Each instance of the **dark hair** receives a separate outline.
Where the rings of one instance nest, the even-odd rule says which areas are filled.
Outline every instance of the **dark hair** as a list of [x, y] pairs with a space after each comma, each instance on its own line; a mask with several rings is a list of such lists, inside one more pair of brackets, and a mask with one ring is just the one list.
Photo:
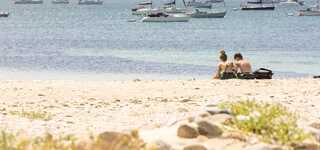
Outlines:
[[226, 51], [220, 51], [220, 56], [219, 57], [221, 61], [227, 61], [227, 56], [225, 52]]
[[239, 58], [241, 61], [243, 58], [243, 57], [241, 53], [237, 53], [234, 55], [234, 59]]

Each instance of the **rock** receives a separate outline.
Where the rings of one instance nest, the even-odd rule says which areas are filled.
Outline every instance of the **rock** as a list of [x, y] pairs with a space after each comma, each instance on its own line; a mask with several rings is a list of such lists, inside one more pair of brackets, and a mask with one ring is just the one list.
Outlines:
[[209, 137], [209, 138], [221, 136], [223, 132], [221, 128], [216, 124], [207, 120], [202, 120], [197, 123], [198, 125], [198, 130], [200, 135], [203, 135]]
[[96, 144], [95, 144], [98, 150], [139, 150], [142, 146], [144, 144], [142, 140], [137, 139], [131, 135], [117, 132], [105, 132], [100, 134], [99, 133], [97, 140]]
[[320, 75], [318, 76], [313, 76], [314, 79], [320, 79]]
[[320, 150], [320, 145], [316, 143], [312, 142], [302, 142], [304, 143], [300, 143], [293, 146], [293, 149], [296, 150]]
[[261, 143], [261, 144], [252, 145], [248, 147], [245, 148], [245, 150], [282, 150], [284, 149], [280, 146], [276, 145], [265, 144]]
[[207, 150], [207, 148], [202, 145], [191, 145], [184, 147], [183, 150]]
[[199, 133], [196, 128], [189, 125], [184, 124], [184, 125], [179, 126], [177, 132], [177, 136], [183, 138], [195, 138], [200, 135], [199, 134]]
[[203, 112], [205, 113], [200, 113], [199, 115], [200, 117], [205, 118], [211, 116], [211, 114], [207, 112]]
[[311, 124], [310, 123], [310, 127], [312, 127], [316, 129], [320, 129], [320, 123], [319, 122], [315, 122]]
[[158, 140], [156, 141], [151, 142], [146, 145], [146, 150], [172, 150], [171, 146], [164, 142], [165, 141]]
[[231, 115], [232, 114], [231, 111], [230, 111], [226, 109], [221, 109], [214, 107], [213, 108], [207, 109], [207, 112], [212, 115], [223, 114], [227, 114]]

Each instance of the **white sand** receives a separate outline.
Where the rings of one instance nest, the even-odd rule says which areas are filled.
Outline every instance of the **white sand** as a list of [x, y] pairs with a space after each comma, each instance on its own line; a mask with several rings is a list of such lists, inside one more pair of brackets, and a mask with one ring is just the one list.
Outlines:
[[[31, 135], [36, 135], [48, 132], [55, 134], [72, 134], [79, 135], [91, 133], [98, 133], [111, 130], [118, 131], [128, 130], [134, 128], [142, 128], [147, 129], [170, 125], [176, 121], [196, 114], [205, 111], [207, 105], [214, 104], [225, 101], [233, 101], [247, 99], [278, 102], [287, 106], [301, 115], [302, 123], [307, 123], [320, 120], [320, 80], [310, 79], [283, 79], [285, 80], [247, 81], [236, 80], [220, 81], [199, 80], [195, 81], [127, 81], [51, 81], [47, 80], [37, 81], [23, 80], [25, 81], [12, 81], [4, 80], [0, 81], [0, 129], [6, 129], [15, 131], [19, 131], [23, 130]], [[9, 111], [32, 111], [49, 112], [53, 116], [50, 121], [36, 120], [32, 120], [9, 114]]]

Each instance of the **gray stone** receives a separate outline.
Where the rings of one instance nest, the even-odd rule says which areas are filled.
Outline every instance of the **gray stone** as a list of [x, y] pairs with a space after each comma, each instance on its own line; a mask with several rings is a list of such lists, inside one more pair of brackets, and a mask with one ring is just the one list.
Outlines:
[[294, 150], [320, 150], [320, 148], [319, 144], [312, 142], [303, 142], [305, 143], [300, 143], [293, 146]]
[[211, 108], [207, 109], [207, 112], [212, 115], [223, 114], [227, 114], [231, 115], [232, 114], [230, 110], [224, 109], [222, 109], [214, 107], [215, 108]]
[[197, 123], [198, 125], [198, 130], [201, 136], [202, 135], [209, 137], [209, 138], [221, 136], [223, 132], [223, 130], [216, 124], [207, 120], [202, 120]]
[[320, 123], [318, 122], [313, 122], [315, 123], [311, 123], [310, 126], [311, 127], [315, 128], [316, 129], [320, 129]]
[[205, 146], [201, 145], [190, 145], [185, 147], [184, 146], [183, 150], [207, 150], [207, 148]]
[[195, 138], [200, 135], [199, 134], [199, 133], [196, 128], [189, 125], [183, 124], [185, 125], [180, 125], [178, 128], [177, 132], [177, 136], [183, 138]]
[[257, 144], [246, 147], [245, 150], [282, 150], [284, 149], [280, 146], [276, 145], [273, 145], [261, 143], [259, 144]]

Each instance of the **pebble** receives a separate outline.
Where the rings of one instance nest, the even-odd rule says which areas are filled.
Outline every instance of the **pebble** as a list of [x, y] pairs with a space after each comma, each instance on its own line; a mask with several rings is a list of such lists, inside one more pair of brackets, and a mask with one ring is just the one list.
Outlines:
[[196, 128], [189, 125], [184, 124], [184, 125], [179, 126], [177, 132], [177, 136], [183, 138], [195, 138], [200, 135], [199, 134], [199, 133]]
[[210, 138], [212, 137], [216, 137], [221, 136], [223, 132], [221, 128], [216, 124], [207, 120], [202, 120], [197, 123], [198, 125], [198, 130], [200, 135], [202, 135], [206, 136]]
[[293, 149], [296, 150], [320, 150], [320, 145], [316, 143], [312, 142], [303, 142], [305, 143], [300, 143], [296, 145], [293, 146]]
[[155, 140], [157, 141], [153, 141], [147, 144], [146, 147], [147, 150], [172, 150], [172, 147], [168, 144], [161, 140]]
[[184, 147], [183, 150], [207, 150], [207, 148], [202, 145], [191, 145]]

